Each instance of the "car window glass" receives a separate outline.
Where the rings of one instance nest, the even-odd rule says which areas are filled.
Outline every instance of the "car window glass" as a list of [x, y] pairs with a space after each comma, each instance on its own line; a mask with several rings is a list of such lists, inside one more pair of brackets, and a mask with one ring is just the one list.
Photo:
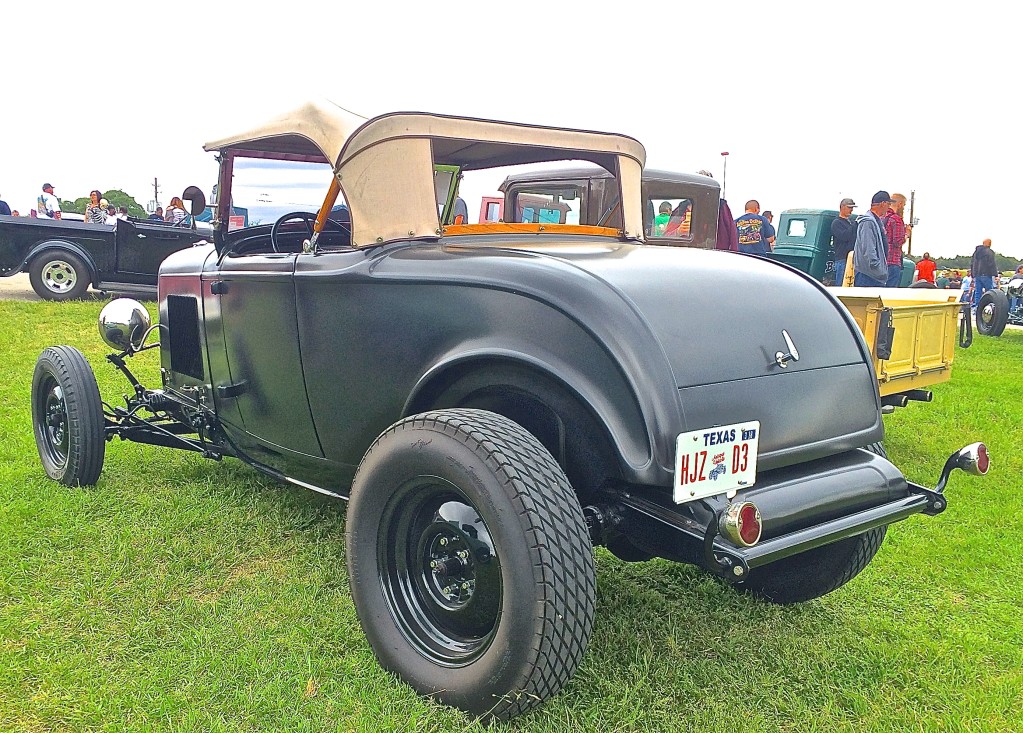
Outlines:
[[[333, 175], [331, 167], [326, 164], [244, 158], [235, 159], [232, 186], [233, 195], [230, 229], [272, 224], [282, 215], [292, 212], [307, 212], [315, 214], [323, 203]], [[346, 204], [342, 193], [336, 201], [336, 207]], [[217, 205], [214, 197], [210, 207]], [[212, 213], [209, 206], [207, 212]]]
[[[597, 225], [605, 198], [609, 207], [618, 197], [619, 185], [617, 180], [609, 177], [596, 196], [591, 195], [591, 188], [587, 178], [561, 177], [552, 181], [549, 171], [586, 166], [606, 175], [604, 169], [576, 160], [567, 160], [476, 170], [462, 170], [458, 176], [457, 200], [461, 200], [467, 213], [467, 223], [523, 223], [577, 225]], [[621, 216], [613, 214], [603, 226], [620, 227]]]
[[694, 211], [694, 199], [686, 198], [668, 197], [649, 195], [646, 199], [644, 209], [644, 227], [648, 238], [655, 239], [663, 239], [685, 241], [691, 241], [693, 237], [691, 227]]
[[806, 236], [807, 228], [807, 222], [803, 219], [789, 219], [785, 234], [788, 237], [801, 238]]
[[453, 187], [458, 175], [458, 166], [438, 165], [434, 165], [434, 180], [435, 194], [439, 217], [443, 222], [445, 210], [452, 202], [454, 192]]
[[528, 223], [580, 224], [583, 199], [583, 188], [578, 185], [556, 185], [552, 186], [534, 185], [517, 187], [512, 192], [511, 205], [505, 213], [506, 221]]

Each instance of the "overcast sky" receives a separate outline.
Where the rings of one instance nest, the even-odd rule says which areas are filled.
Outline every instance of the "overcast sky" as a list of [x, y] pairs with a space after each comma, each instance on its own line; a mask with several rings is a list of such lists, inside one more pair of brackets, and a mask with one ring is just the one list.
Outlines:
[[997, 252], [1023, 259], [1023, 239], [1014, 227], [1023, 158], [1019, 136], [1020, 9], [1012, 3], [717, 2], [515, 3], [354, 3], [294, 0], [285, 3], [183, 2], [32, 3], [16, 0], [4, 6], [0, 67], [4, 79], [0, 143], [0, 197], [26, 214], [44, 182], [53, 183], [60, 198], [75, 199], [93, 189], [123, 188], [145, 206], [157, 177], [163, 204], [191, 183], [210, 193], [217, 168], [201, 144], [260, 122], [311, 97], [326, 97], [364, 116], [406, 109], [625, 133], [645, 144], [650, 167], [684, 171], [710, 170], [722, 181], [722, 151], [728, 151], [726, 192], [734, 214], [752, 197], [774, 212], [801, 207], [835, 207], [843, 196], [853, 197], [864, 214], [875, 190], [916, 194], [913, 254], [964, 255], [989, 236]]

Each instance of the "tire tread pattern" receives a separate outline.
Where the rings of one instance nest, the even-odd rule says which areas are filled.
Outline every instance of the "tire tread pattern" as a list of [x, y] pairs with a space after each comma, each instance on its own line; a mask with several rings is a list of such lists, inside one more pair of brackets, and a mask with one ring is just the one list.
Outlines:
[[50, 477], [68, 486], [95, 485], [103, 467], [105, 448], [104, 424], [101, 399], [96, 379], [91, 367], [82, 352], [72, 346], [52, 346], [45, 349], [37, 361], [33, 378], [34, 393], [46, 373], [51, 374], [63, 390], [68, 423], [67, 428], [72, 438], [69, 442], [67, 464], [63, 467], [49, 465], [40, 442], [47, 439], [42, 433], [41, 416], [37, 414], [39, 408], [35, 393], [32, 399], [35, 436], [44, 468]]
[[407, 428], [424, 428], [445, 433], [483, 456], [505, 486], [522, 522], [527, 527], [526, 537], [537, 558], [533, 570], [537, 585], [543, 588], [543, 601], [536, 609], [538, 623], [531, 643], [534, 663], [514, 692], [497, 701], [484, 715], [489, 718], [505, 719], [521, 714], [556, 694], [570, 678], [582, 659], [592, 631], [596, 595], [593, 551], [579, 503], [560, 466], [536, 438], [516, 423], [496, 413], [473, 409], [449, 409], [419, 414], [398, 422], [376, 440], [367, 453], [367, 457], [383, 438]]

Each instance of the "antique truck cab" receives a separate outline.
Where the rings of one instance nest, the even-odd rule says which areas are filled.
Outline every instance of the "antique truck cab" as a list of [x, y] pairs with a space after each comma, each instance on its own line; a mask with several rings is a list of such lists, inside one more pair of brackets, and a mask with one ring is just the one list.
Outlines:
[[[835, 282], [834, 249], [832, 241], [831, 224], [838, 215], [838, 211], [823, 209], [802, 208], [785, 210], [781, 213], [777, 227], [777, 234], [773, 252], [765, 256], [801, 270], [826, 285], [841, 286]], [[903, 256], [901, 287], [911, 286], [916, 262]]]
[[[709, 236], [680, 198], [659, 235], [697, 246], [649, 247], [644, 199], [666, 192], [643, 184], [644, 146], [628, 136], [417, 113], [395, 113], [363, 121], [330, 104], [310, 104], [250, 130], [207, 144], [222, 165], [214, 242], [169, 256], [160, 269], [157, 325], [138, 302], [115, 300], [100, 313], [100, 333], [114, 351], [107, 358], [134, 389], [122, 407], [102, 402], [91, 367], [81, 352], [66, 346], [48, 347], [38, 359], [32, 381], [33, 429], [43, 468], [51, 478], [71, 487], [100, 481], [106, 443], [116, 438], [240, 460], [268, 477], [348, 501], [345, 554], [353, 603], [377, 659], [418, 691], [486, 718], [509, 718], [557, 694], [576, 669], [590, 639], [596, 605], [594, 544], [632, 562], [657, 557], [698, 565], [741, 591], [775, 603], [795, 603], [827, 594], [854, 578], [876, 554], [890, 525], [915, 514], [938, 515], [948, 506], [944, 490], [953, 469], [986, 473], [989, 456], [980, 442], [951, 453], [933, 489], [911, 482], [884, 456], [881, 405], [872, 357], [850, 312], [816, 280], [762, 259], [702, 249]], [[600, 187], [523, 192], [523, 221], [455, 222], [460, 185], [475, 172], [562, 161], [595, 165], [603, 172]], [[322, 167], [322, 201], [315, 210], [285, 212], [272, 224], [231, 230], [228, 205], [235, 168], [245, 158]], [[146, 388], [127, 368], [132, 354], [160, 348], [162, 384]], [[752, 282], [768, 295], [751, 308], [739, 297]], [[710, 182], [687, 198], [717, 208]]]

